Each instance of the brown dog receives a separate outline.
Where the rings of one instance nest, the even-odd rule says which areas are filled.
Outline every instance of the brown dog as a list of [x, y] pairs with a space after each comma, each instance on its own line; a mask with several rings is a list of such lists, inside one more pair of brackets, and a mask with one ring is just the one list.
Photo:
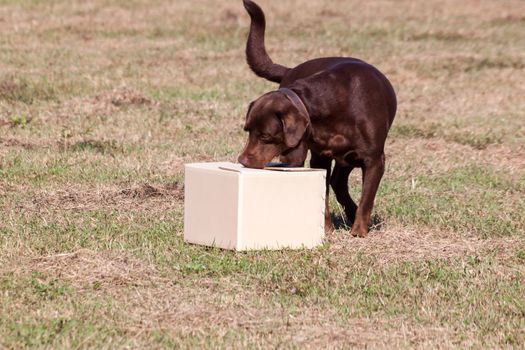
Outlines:
[[[344, 207], [347, 218], [353, 224], [351, 233], [355, 236], [366, 236], [376, 193], [385, 168], [384, 143], [395, 116], [397, 105], [395, 92], [386, 77], [373, 66], [355, 58], [333, 57], [310, 60], [292, 69], [273, 63], [266, 51], [264, 43], [265, 17], [259, 6], [250, 0], [244, 0], [244, 5], [251, 18], [251, 25], [246, 48], [247, 63], [257, 75], [273, 82], [280, 83], [280, 89], [265, 94], [250, 104], [244, 129], [249, 132], [249, 139], [238, 160], [246, 167], [261, 168], [275, 157], [280, 155], [280, 160], [293, 166], [303, 166], [308, 149], [311, 153], [310, 167], [327, 169], [325, 225], [327, 231], [332, 229], [328, 204], [329, 184], [333, 189], [339, 203]], [[362, 168], [363, 185], [359, 208], [348, 193], [348, 176], [355, 167]], [[331, 168], [333, 159], [336, 163], [332, 172]]]

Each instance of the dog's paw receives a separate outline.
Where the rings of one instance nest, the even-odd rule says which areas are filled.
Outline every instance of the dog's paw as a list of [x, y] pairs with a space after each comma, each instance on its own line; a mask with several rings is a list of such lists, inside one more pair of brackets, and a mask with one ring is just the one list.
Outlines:
[[363, 238], [367, 237], [368, 234], [368, 230], [365, 228], [356, 227], [352, 227], [351, 234], [354, 237], [358, 237]]
[[326, 223], [325, 221], [324, 231], [325, 229], [325, 234], [329, 234], [333, 232], [334, 230], [335, 232], [335, 229], [332, 223], [330, 222]]

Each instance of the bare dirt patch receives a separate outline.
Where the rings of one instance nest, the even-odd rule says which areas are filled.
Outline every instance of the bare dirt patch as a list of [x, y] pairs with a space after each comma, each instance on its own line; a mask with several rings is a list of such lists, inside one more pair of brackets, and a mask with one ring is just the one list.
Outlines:
[[39, 146], [39, 144], [34, 142], [28, 142], [22, 141], [18, 139], [12, 138], [0, 138], [0, 144], [4, 147], [11, 147], [22, 148], [28, 150], [34, 149], [34, 148]]
[[138, 210], [146, 212], [169, 210], [179, 206], [183, 199], [183, 184], [175, 183], [161, 184], [155, 185], [144, 183], [142, 184], [125, 184], [118, 186], [99, 186], [92, 188], [88, 188], [76, 186], [72, 186], [66, 189], [46, 190], [37, 193], [32, 200], [20, 204], [26, 210], [37, 211], [61, 210], [84, 211], [108, 209], [129, 210]]
[[99, 95], [95, 97], [95, 100], [100, 100], [108, 102], [117, 107], [134, 106], [146, 105], [151, 104], [151, 101], [138, 91], [134, 89], [124, 87], [115, 89], [108, 93], [103, 95]]

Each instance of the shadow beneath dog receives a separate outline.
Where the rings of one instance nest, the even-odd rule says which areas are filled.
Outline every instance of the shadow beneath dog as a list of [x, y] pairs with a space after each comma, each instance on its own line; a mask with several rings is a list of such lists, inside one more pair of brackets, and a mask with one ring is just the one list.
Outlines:
[[[347, 220], [345, 215], [339, 214], [331, 213], [331, 218], [333, 225], [336, 230], [347, 230], [347, 231], [351, 230], [352, 223]], [[371, 218], [369, 226], [369, 231], [371, 232], [375, 231], [379, 231], [384, 227], [384, 222], [382, 218], [378, 215], [374, 214]]]
[[383, 219], [379, 215], [375, 214], [373, 214], [370, 221], [369, 227], [369, 231], [371, 232], [376, 231], [380, 231], [383, 227], [385, 223]]
[[331, 220], [333, 225], [336, 230], [341, 230], [339, 229], [346, 230], [350, 230], [351, 228], [351, 223], [349, 223], [345, 216], [340, 214], [331, 213]]

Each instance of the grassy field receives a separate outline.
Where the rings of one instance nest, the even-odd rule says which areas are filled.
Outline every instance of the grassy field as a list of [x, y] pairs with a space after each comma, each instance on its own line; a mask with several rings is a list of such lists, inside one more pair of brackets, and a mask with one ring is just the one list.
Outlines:
[[[194, 161], [235, 160], [246, 138], [242, 129], [247, 103], [276, 86], [253, 76], [243, 58], [249, 20], [240, 1], [185, 0], [125, 1], [0, 0], [0, 313], [0, 348], [321, 348], [523, 348], [525, 342], [525, 3], [519, 0], [497, 1], [324, 1], [318, 0], [260, 1], [268, 20], [267, 46], [274, 61], [290, 67], [318, 56], [343, 55], [358, 57], [375, 65], [389, 77], [398, 92], [399, 110], [387, 144], [387, 170], [376, 200], [374, 229], [368, 239], [353, 239], [345, 227], [328, 236], [325, 244], [317, 250], [237, 253], [183, 244], [183, 164]], [[355, 196], [359, 196], [360, 174], [356, 171], [349, 180]], [[342, 213], [334, 201], [333, 212]]]

